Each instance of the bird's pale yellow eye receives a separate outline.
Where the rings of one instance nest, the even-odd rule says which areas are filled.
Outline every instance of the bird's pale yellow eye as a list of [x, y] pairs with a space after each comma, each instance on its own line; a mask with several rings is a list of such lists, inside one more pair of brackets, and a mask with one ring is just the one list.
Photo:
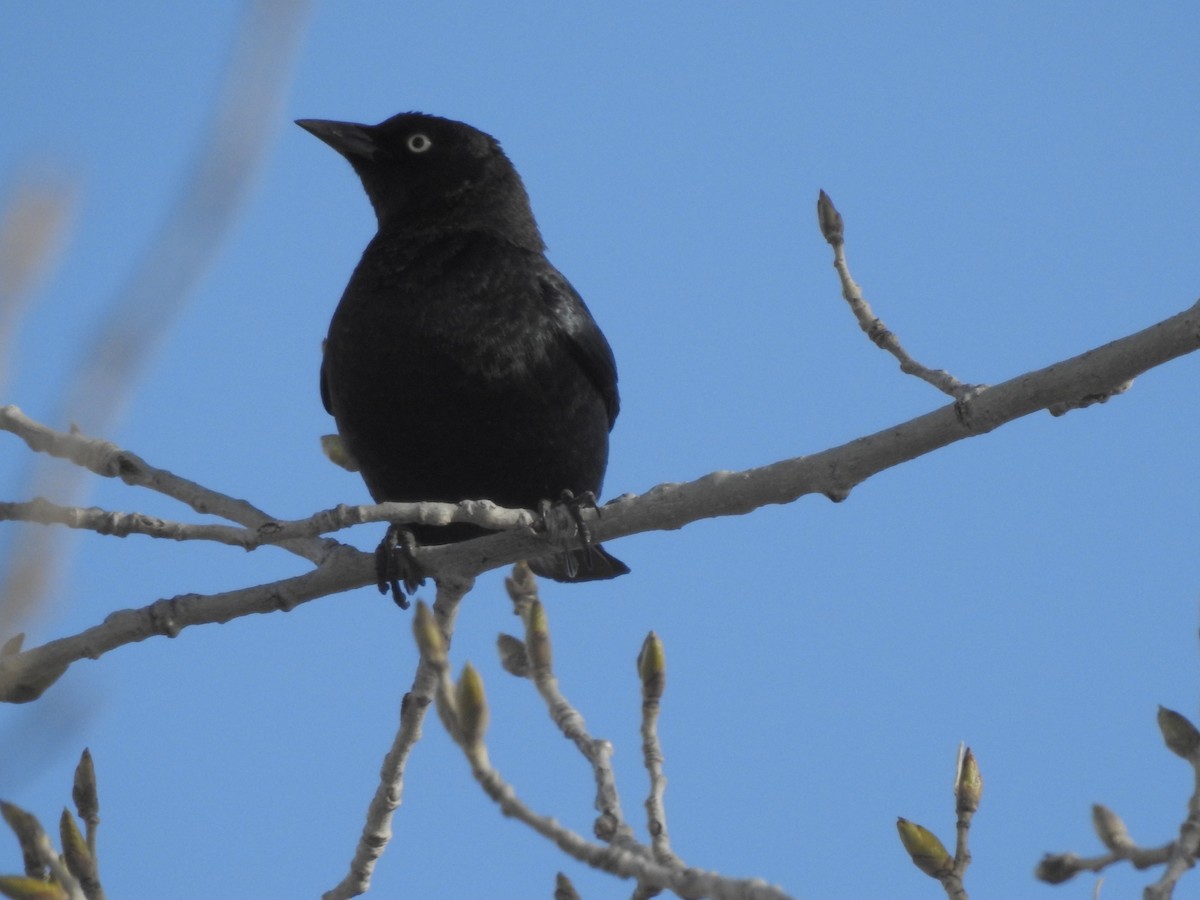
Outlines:
[[410, 152], [418, 154], [423, 153], [431, 149], [433, 145], [432, 140], [426, 135], [422, 133], [417, 133], [409, 136], [406, 141], [406, 147]]

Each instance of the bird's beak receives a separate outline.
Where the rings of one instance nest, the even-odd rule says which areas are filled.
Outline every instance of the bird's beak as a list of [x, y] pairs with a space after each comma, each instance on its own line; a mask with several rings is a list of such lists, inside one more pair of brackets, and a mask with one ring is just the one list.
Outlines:
[[368, 161], [375, 158], [379, 149], [372, 135], [370, 126], [354, 123], [329, 120], [309, 119], [301, 119], [294, 122], [327, 144], [353, 163], [357, 161]]

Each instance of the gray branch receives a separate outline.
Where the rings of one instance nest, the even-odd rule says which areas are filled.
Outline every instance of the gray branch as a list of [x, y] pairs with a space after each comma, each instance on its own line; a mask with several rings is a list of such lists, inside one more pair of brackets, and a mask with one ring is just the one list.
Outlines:
[[[807, 494], [822, 494], [838, 502], [870, 476], [965, 438], [978, 436], [1033, 412], [1108, 394], [1143, 372], [1200, 348], [1200, 303], [1142, 331], [1067, 360], [1004, 382], [927, 414], [837, 447], [741, 472], [715, 472], [691, 482], [659, 485], [641, 496], [626, 495], [605, 506], [602, 519], [591, 512], [589, 526], [596, 540], [609, 540], [646, 531], [672, 530], [702, 519], [747, 514], [764, 505], [790, 503]], [[0, 659], [0, 701], [34, 700], [69, 664], [157, 634], [173, 633], [192, 625], [227, 621], [240, 615], [288, 608], [321, 596], [376, 583], [373, 557], [330, 540], [290, 538], [279, 545], [319, 564], [315, 572], [285, 581], [207, 597], [188, 595], [117, 613], [82, 633]], [[158, 469], [108, 443], [54, 431], [31, 421], [12, 406], [0, 408], [0, 429], [17, 433], [35, 450], [63, 456], [100, 473], [177, 497], [201, 512], [216, 513], [251, 528], [272, 530], [276, 521], [244, 501], [235, 500]], [[465, 542], [418, 549], [418, 562], [435, 578], [464, 578], [548, 552], [549, 540], [525, 526]], [[460, 503], [451, 515], [474, 515]], [[157, 627], [168, 607], [170, 628]], [[484, 515], [508, 515], [479, 505]], [[517, 511], [513, 523], [532, 521]]]

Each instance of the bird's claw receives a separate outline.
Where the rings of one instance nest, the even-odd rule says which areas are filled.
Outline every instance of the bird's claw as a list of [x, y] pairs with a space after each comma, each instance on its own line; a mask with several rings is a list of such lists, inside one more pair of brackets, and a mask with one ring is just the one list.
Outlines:
[[592, 533], [583, 516], [583, 509], [594, 509], [599, 517], [600, 511], [595, 495], [592, 491], [581, 492], [578, 496], [569, 490], [564, 490], [556, 504], [546, 500], [542, 501], [539, 510], [542, 520], [543, 529], [549, 534], [555, 537], [567, 537], [571, 535], [563, 535], [561, 527], [553, 515], [555, 507], [562, 507], [570, 518], [583, 549], [590, 549], [593, 544]]
[[413, 595], [420, 586], [425, 583], [426, 574], [416, 559], [414, 552], [416, 544], [412, 533], [401, 526], [393, 524], [389, 526], [387, 533], [375, 552], [376, 562], [376, 571], [380, 593], [386, 594], [390, 591], [393, 600], [402, 609], [409, 608], [408, 596]]

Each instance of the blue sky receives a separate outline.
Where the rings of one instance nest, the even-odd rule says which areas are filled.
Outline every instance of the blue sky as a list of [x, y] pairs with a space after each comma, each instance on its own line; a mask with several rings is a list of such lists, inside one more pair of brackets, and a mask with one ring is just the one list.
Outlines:
[[[290, 121], [304, 116], [373, 122], [410, 108], [464, 120], [498, 136], [523, 175], [553, 260], [586, 299], [618, 356], [623, 401], [606, 482], [607, 497], [821, 450], [927, 412], [945, 401], [868, 343], [845, 308], [813, 210], [822, 187], [846, 216], [849, 263], [875, 309], [920, 360], [973, 382], [998, 382], [1143, 328], [1190, 305], [1196, 296], [1198, 8], [1166, 4], [610, 4], [368, 3], [314, 6], [267, 159], [224, 247], [106, 436], [156, 464], [290, 518], [368, 498], [359, 480], [324, 461], [317, 438], [332, 428], [316, 394], [319, 344], [341, 289], [374, 225], [350, 167]], [[626, 814], [636, 823], [643, 796], [634, 656], [651, 628], [665, 641], [669, 670], [663, 719], [668, 821], [677, 852], [693, 865], [776, 882], [795, 896], [939, 897], [940, 888], [910, 865], [894, 834], [899, 814], [951, 838], [953, 755], [960, 739], [975, 748], [986, 781], [967, 885], [976, 896], [1091, 898], [1091, 879], [1049, 889], [1030, 877], [1043, 851], [1099, 852], [1088, 810], [1104, 801], [1147, 846], [1171, 839], [1184, 812], [1191, 774], [1160, 745], [1156, 704], [1197, 714], [1197, 358], [1185, 358], [1140, 377], [1127, 395], [1059, 419], [1039, 414], [877, 476], [837, 506], [820, 498], [612, 544], [634, 573], [611, 584], [545, 587], [560, 682], [596, 734], [613, 740]], [[278, 613], [148, 641], [77, 666], [38, 705], [0, 710], [0, 795], [55, 821], [81, 747], [92, 747], [101, 781], [101, 868], [110, 897], [315, 896], [343, 877], [415, 660], [407, 616], [367, 588]], [[8, 5], [0, 12], [0, 187], [26, 170], [75, 182], [80, 202], [63, 256], [20, 327], [4, 400], [49, 419], [87, 334], [162, 222], [209, 123], [242, 6], [126, 4]], [[432, 720], [412, 760], [394, 843], [380, 863], [372, 896], [547, 897], [561, 868], [588, 898], [628, 896], [628, 887], [584, 870], [496, 811], [475, 786], [465, 762]], [[38, 643], [168, 595], [231, 589], [303, 571], [284, 553], [81, 536], [63, 545], [63, 590], [28, 630]], [[517, 625], [495, 572], [465, 602], [452, 656], [480, 667], [493, 708], [488, 750], [497, 767], [535, 808], [589, 833], [591, 775], [547, 720], [531, 687], [501, 672], [492, 642]], [[120, 484], [96, 484], [89, 503], [179, 518], [178, 507]], [[0, 442], [4, 499], [17, 497], [29, 454], [12, 437]], [[1102, 896], [1135, 896], [1148, 874], [1109, 873]], [[383, 530], [369, 526], [344, 537], [368, 550]], [[20, 867], [15, 841], [0, 856], [0, 871]]]

